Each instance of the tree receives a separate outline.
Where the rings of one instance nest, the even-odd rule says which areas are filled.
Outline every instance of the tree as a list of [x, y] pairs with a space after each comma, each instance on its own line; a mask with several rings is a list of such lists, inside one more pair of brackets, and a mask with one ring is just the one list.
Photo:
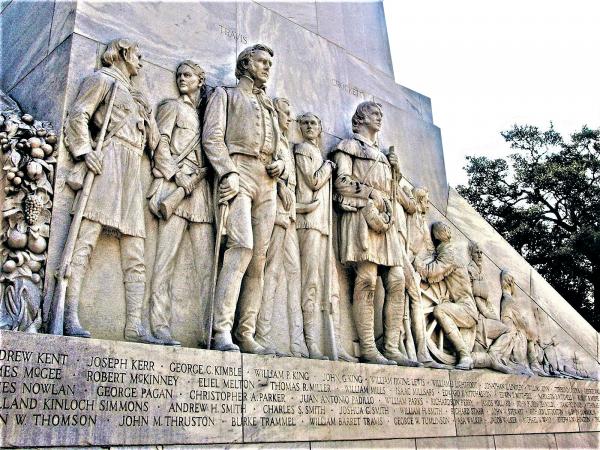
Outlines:
[[514, 125], [512, 129], [501, 133], [505, 140], [515, 152], [506, 159], [492, 159], [482, 156], [468, 156], [466, 168], [469, 184], [456, 188], [495, 229], [573, 306], [596, 328], [600, 329], [600, 131], [585, 127], [572, 134], [568, 143], [551, 125], [546, 131], [530, 125]]

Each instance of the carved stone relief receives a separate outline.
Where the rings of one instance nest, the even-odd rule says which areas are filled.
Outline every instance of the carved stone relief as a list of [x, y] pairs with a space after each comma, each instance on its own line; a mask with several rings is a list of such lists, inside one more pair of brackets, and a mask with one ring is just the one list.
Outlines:
[[[196, 61], [183, 60], [174, 71], [179, 96], [159, 102], [153, 111], [146, 94], [134, 81], [141, 68], [139, 45], [123, 38], [110, 42], [101, 59], [104, 67], [84, 80], [65, 120], [64, 143], [75, 163], [67, 181], [76, 194], [70, 231], [64, 246], [57, 286], [47, 300], [52, 301], [49, 332], [89, 338], [90, 334], [79, 323], [78, 308], [81, 290], [99, 235], [108, 231], [119, 238], [126, 308], [125, 339], [137, 342], [178, 346], [181, 339], [172, 331], [171, 312], [180, 307], [172, 294], [173, 277], [180, 270], [180, 251], [187, 233], [192, 247], [190, 264], [198, 281], [203, 313], [197, 323], [207, 340], [199, 346], [226, 351], [326, 359], [396, 365], [462, 369], [487, 368], [505, 373], [580, 378], [589, 375], [574, 352], [565, 359], [543, 311], [523, 315], [516, 296], [514, 280], [506, 270], [501, 276], [502, 296], [499, 312], [489, 294], [490, 280], [482, 266], [482, 253], [476, 243], [469, 244], [467, 259], [449, 224], [437, 220], [430, 228], [428, 188], [408, 186], [402, 175], [394, 146], [384, 151], [378, 141], [384, 110], [375, 102], [361, 102], [352, 118], [352, 136], [338, 143], [326, 159], [321, 144], [323, 126], [317, 112], [304, 113], [293, 124], [289, 99], [269, 97], [265, 91], [276, 53], [261, 43], [242, 50], [236, 62], [237, 87], [216, 87], [211, 94], [204, 84], [206, 73]], [[2, 329], [39, 330], [46, 241], [49, 234], [55, 135], [50, 126], [14, 112], [4, 112], [0, 138], [5, 157], [6, 178], [2, 256]], [[358, 336], [358, 346], [352, 349], [344, 339], [340, 312], [341, 276], [337, 261], [352, 275], [352, 325]], [[156, 252], [150, 271], [144, 258], [147, 209], [157, 221]], [[273, 311], [283, 291], [288, 339], [285, 345], [272, 328], [281, 326]], [[379, 318], [374, 294], [380, 277], [384, 287], [383, 310]], [[144, 151], [149, 154], [151, 174], [142, 173]], [[149, 192], [142, 191], [141, 178], [152, 176]], [[145, 290], [149, 298], [148, 315], [143, 305]], [[380, 320], [384, 326], [381, 337], [375, 330]]]
[[56, 133], [48, 122], [36, 120], [30, 114], [23, 114], [17, 104], [0, 91], [0, 139], [4, 192], [2, 204], [2, 232], [0, 236], [0, 260], [2, 267], [0, 278], [0, 329], [37, 332], [42, 328], [42, 290], [45, 271], [53, 194], [53, 183], [56, 160], [54, 146], [57, 142]]

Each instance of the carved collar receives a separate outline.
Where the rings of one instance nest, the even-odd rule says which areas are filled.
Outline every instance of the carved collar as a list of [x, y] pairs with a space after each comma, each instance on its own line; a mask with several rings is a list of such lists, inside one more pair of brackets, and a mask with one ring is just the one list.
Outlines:
[[238, 83], [238, 88], [248, 93], [260, 94], [264, 94], [266, 90], [266, 84], [258, 88], [254, 86], [254, 80], [250, 77], [246, 75], [242, 75]]
[[134, 89], [133, 88], [131, 80], [121, 73], [118, 69], [111, 67], [104, 67], [100, 69], [100, 72], [105, 74], [117, 80], [122, 83], [130, 90]]
[[357, 133], [353, 133], [353, 138], [365, 144], [370, 147], [372, 147], [378, 149], [379, 147], [378, 141], [370, 142], [368, 139], [361, 135]]

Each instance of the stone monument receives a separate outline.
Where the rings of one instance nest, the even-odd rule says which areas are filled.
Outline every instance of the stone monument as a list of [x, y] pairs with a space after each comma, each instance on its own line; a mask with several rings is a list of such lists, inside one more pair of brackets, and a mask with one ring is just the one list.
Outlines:
[[14, 0], [0, 3], [2, 59], [0, 121], [2, 227], [0, 237], [0, 447], [195, 446], [265, 448], [598, 448], [600, 444], [600, 337], [446, 182], [440, 130], [434, 125], [429, 98], [394, 83], [382, 2], [87, 2], [29, 2]]

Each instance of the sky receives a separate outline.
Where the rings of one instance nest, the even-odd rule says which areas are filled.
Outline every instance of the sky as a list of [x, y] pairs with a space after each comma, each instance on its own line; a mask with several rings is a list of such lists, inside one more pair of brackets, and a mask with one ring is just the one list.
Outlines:
[[557, 130], [566, 137], [586, 124], [594, 129], [600, 126], [600, 1], [588, 0], [410, 0], [383, 0], [396, 82], [431, 98], [434, 123], [441, 128], [448, 182], [452, 186], [466, 183], [467, 176], [464, 170], [466, 155], [485, 155], [491, 157], [503, 157], [512, 152], [499, 133], [516, 124], [529, 124], [547, 128], [552, 120]]

